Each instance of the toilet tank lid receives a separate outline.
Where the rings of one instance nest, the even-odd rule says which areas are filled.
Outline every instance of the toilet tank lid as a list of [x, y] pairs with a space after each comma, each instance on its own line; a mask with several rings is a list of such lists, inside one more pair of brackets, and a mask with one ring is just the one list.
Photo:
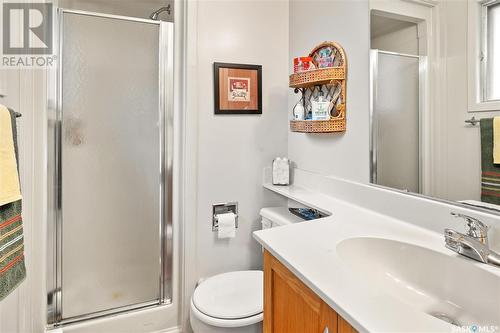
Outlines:
[[260, 209], [260, 213], [261, 217], [265, 218], [280, 226], [285, 225], [302, 222], [304, 222], [304, 220], [293, 214], [288, 210], [288, 207], [268, 207]]
[[203, 281], [195, 290], [193, 296], [193, 304], [198, 310], [208, 316], [221, 319], [237, 319], [254, 316], [263, 312], [263, 271], [235, 271], [221, 274], [211, 277]]

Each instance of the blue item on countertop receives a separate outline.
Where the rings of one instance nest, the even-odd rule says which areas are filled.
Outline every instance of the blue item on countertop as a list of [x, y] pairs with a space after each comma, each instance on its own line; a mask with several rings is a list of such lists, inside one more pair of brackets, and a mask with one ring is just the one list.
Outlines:
[[308, 221], [317, 219], [327, 216], [315, 209], [305, 208], [289, 208], [289, 211], [293, 214], [303, 219]]

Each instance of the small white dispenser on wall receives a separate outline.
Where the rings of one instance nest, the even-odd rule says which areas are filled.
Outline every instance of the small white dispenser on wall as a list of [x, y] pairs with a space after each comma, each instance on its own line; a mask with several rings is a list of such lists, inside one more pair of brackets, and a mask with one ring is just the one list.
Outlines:
[[236, 234], [236, 230], [238, 227], [238, 202], [231, 202], [227, 203], [213, 204], [212, 229], [213, 232], [218, 232], [218, 238], [221, 239], [235, 238]]

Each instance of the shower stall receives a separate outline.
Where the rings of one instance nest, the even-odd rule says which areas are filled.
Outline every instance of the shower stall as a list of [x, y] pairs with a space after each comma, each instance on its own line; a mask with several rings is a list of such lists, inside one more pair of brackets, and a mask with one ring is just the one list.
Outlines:
[[370, 178], [372, 183], [416, 193], [422, 193], [423, 174], [423, 146], [422, 139], [424, 96], [423, 86], [425, 82], [426, 56], [411, 55], [384, 51], [374, 49], [370, 53], [371, 75], [370, 146]]
[[72, 10], [58, 9], [55, 37], [56, 41], [58, 65], [50, 75], [49, 83], [48, 164], [48, 232], [47, 321], [49, 325], [60, 325], [170, 303], [172, 294], [172, 119], [173, 95], [173, 24], [167, 22]]

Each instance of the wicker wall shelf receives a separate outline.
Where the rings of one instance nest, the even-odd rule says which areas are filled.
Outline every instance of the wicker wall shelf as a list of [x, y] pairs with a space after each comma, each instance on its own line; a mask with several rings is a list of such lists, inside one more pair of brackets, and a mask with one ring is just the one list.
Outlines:
[[[309, 56], [313, 58], [313, 62], [317, 69], [291, 74], [289, 78], [289, 84], [290, 88], [294, 88], [296, 93], [302, 92], [302, 99], [306, 110], [306, 98], [312, 99], [314, 95], [313, 92], [317, 89], [322, 90], [324, 86], [330, 87], [334, 85], [340, 85], [341, 89], [340, 94], [340, 102], [334, 107], [337, 111], [336, 116], [328, 120], [290, 120], [290, 128], [292, 132], [316, 133], [344, 132], [346, 129], [346, 92], [347, 68], [347, 60], [344, 49], [337, 42], [324, 42], [313, 49]], [[318, 63], [320, 50], [324, 48], [330, 48], [335, 61], [333, 67], [321, 68]]]
[[344, 132], [346, 129], [346, 122], [345, 111], [340, 107], [338, 117], [333, 118], [329, 120], [290, 120], [290, 127], [291, 131], [295, 132], [310, 133], [321, 133]]
[[304, 88], [313, 86], [318, 85], [323, 85], [332, 83], [334, 81], [345, 80], [345, 72], [344, 68], [338, 67], [332, 67], [330, 68], [326, 68], [313, 70], [292, 74], [290, 75], [289, 82], [289, 86], [292, 88]]
[[291, 131], [295, 132], [310, 133], [324, 133], [341, 132], [345, 131], [345, 118], [343, 121], [329, 120], [290, 120], [290, 127]]

